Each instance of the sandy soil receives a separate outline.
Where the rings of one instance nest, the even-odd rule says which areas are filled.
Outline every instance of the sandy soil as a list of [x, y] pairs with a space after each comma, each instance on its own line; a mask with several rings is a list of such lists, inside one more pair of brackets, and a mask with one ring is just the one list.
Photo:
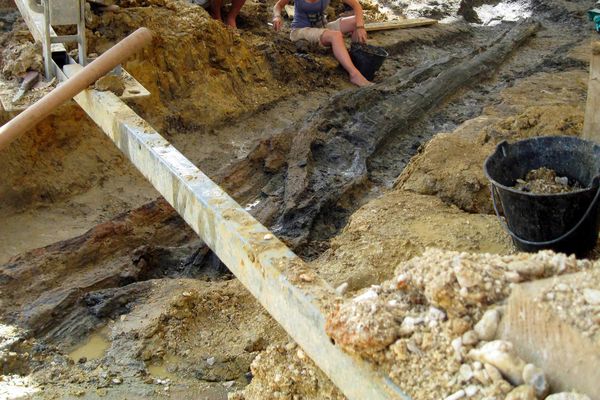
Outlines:
[[[0, 393], [21, 393], [32, 398], [161, 398], [256, 399], [343, 399], [340, 393], [228, 272], [204, 251], [201, 243], [167, 205], [160, 201], [147, 203], [157, 195], [77, 107], [69, 104], [4, 152], [0, 160], [7, 177], [0, 182], [0, 358], [2, 362]], [[419, 266], [434, 276], [454, 253], [426, 249], [466, 252], [474, 264], [515, 252], [509, 240], [491, 213], [486, 183], [481, 170], [483, 160], [500, 140], [555, 133], [578, 135], [581, 129], [587, 79], [587, 37], [574, 27], [572, 16], [586, 5], [555, 1], [531, 3], [547, 11], [544, 30], [513, 57], [491, 81], [464, 91], [428, 119], [393, 138], [370, 160], [374, 178], [356, 198], [340, 201], [342, 231], [324, 245], [310, 266], [334, 286], [349, 284], [343, 296], [348, 300], [407, 271], [419, 279]], [[175, 0], [121, 1], [121, 12], [92, 14], [89, 24], [92, 51], [101, 52], [139, 25], [148, 25], [160, 34], [153, 47], [124, 65], [153, 95], [131, 105], [199, 167], [216, 177], [220, 167], [245, 156], [257, 142], [301, 121], [334, 93], [349, 87], [343, 74], [325, 53], [298, 54], [289, 42], [258, 21], [266, 21], [271, 3], [249, 2], [240, 19], [241, 32], [235, 32], [210, 19], [204, 10]], [[434, 330], [399, 339], [384, 332], [374, 339], [381, 345], [361, 354], [385, 366], [384, 370], [418, 398], [427, 398], [432, 392], [442, 397], [466, 386], [455, 377], [462, 364], [452, 356], [451, 340], [471, 329], [485, 310], [508, 295], [504, 279], [497, 298], [463, 307], [429, 299], [411, 311], [429, 312], [429, 304], [451, 316]], [[383, 77], [453, 51], [462, 52], [497, 35], [500, 28], [483, 31], [462, 26], [441, 31], [433, 28], [423, 37], [413, 31], [403, 38], [382, 34], [396, 53], [382, 72]], [[419, 15], [436, 11], [441, 18], [455, 14], [454, 6], [414, 2]], [[2, 40], [27, 41], [19, 22]], [[498, 382], [492, 390], [500, 400], [512, 388]], [[436, 371], [424, 371], [424, 360], [436, 361]], [[419, 361], [423, 349], [432, 349]], [[566, 35], [556, 27], [573, 30]]]

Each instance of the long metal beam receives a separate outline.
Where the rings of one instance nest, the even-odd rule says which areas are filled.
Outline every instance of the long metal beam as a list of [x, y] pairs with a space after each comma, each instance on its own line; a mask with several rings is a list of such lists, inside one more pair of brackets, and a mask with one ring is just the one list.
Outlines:
[[[350, 400], [389, 400], [396, 399], [411, 400], [388, 377], [374, 370], [368, 363], [347, 354], [333, 344], [325, 332], [325, 316], [335, 297], [334, 290], [267, 229], [256, 220], [113, 93], [87, 89], [73, 98], [174, 208], [275, 319]], [[34, 37], [39, 35], [39, 19], [23, 0], [15, 0]], [[77, 64], [67, 64], [62, 69], [55, 67], [58, 80], [64, 80], [72, 76], [82, 67]]]
[[[350, 356], [331, 343], [325, 332], [325, 314], [335, 296], [334, 290], [323, 280], [314, 274], [304, 262], [186, 158], [146, 122], [112, 93], [87, 90], [73, 98], [175, 209], [275, 319], [350, 400], [410, 399], [388, 377], [375, 371], [366, 362]], [[80, 66], [70, 65], [64, 68], [66, 76], [72, 76]]]

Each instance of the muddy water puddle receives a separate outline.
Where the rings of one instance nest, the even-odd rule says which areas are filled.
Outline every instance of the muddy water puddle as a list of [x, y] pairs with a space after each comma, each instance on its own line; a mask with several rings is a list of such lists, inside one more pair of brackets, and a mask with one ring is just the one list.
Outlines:
[[90, 335], [86, 341], [71, 351], [68, 355], [73, 361], [78, 362], [80, 359], [93, 360], [102, 358], [111, 344], [103, 333], [98, 332]]
[[175, 370], [177, 366], [182, 363], [182, 359], [176, 356], [172, 355], [166, 355], [161, 362], [147, 364], [147, 369], [151, 376], [161, 379], [169, 379], [173, 380], [177, 379], [177, 375]]

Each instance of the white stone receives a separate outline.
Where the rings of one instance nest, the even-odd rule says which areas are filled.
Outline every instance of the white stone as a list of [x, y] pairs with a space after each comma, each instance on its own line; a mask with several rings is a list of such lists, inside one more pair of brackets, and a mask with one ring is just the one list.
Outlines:
[[583, 290], [584, 301], [585, 300], [588, 304], [592, 305], [596, 305], [600, 304], [600, 290], [587, 288]]
[[412, 317], [408, 316], [403, 319], [403, 320], [401, 325], [399, 329], [399, 332], [401, 336], [409, 336], [413, 334], [416, 329], [418, 325], [422, 324], [425, 320], [421, 317]]
[[479, 349], [473, 349], [469, 352], [469, 356], [474, 360], [490, 364], [495, 367], [514, 385], [519, 385], [523, 384], [523, 370], [525, 366], [525, 362], [516, 355], [510, 342], [498, 340], [487, 343]]
[[473, 376], [473, 371], [470, 365], [468, 364], [462, 364], [459, 369], [458, 376], [460, 381], [462, 382], [466, 382], [470, 381]]
[[475, 331], [471, 330], [466, 332], [465, 332], [462, 337], [462, 341], [464, 345], [471, 346], [476, 344], [479, 342], [479, 338]]
[[547, 396], [545, 400], [591, 400], [588, 396], [581, 394], [565, 392], [554, 394]]
[[[482, 369], [478, 370], [475, 370], [473, 373], [474, 378], [480, 383], [485, 386], [488, 386], [491, 382], [490, 378], [486, 371]], [[496, 371], [500, 377], [501, 379], [501, 377], [500, 373], [496, 370]]]
[[531, 386], [534, 390], [537, 398], [543, 398], [549, 393], [550, 387], [543, 370], [539, 368], [532, 364], [526, 364], [523, 370], [523, 379], [526, 385]]
[[446, 396], [445, 400], [458, 400], [463, 398], [466, 394], [464, 390], [460, 390], [447, 397]]
[[487, 374], [492, 381], [496, 383], [504, 380], [501, 373], [500, 372], [497, 368], [490, 364], [486, 363], [484, 363], [484, 369]]
[[475, 385], [469, 385], [464, 389], [467, 397], [472, 397], [476, 395], [479, 391], [479, 387]]
[[428, 315], [430, 319], [440, 321], [444, 321], [446, 318], [446, 314], [444, 311], [432, 306], [429, 309]]
[[345, 282], [341, 284], [335, 289], [336, 294], [340, 295], [341, 296], [346, 293], [347, 290], [349, 286], [350, 285], [346, 282]]
[[206, 361], [209, 366], [213, 366], [214, 365], [216, 360], [215, 357], [208, 357]]
[[514, 389], [507, 395], [505, 400], [536, 400], [535, 392], [533, 388], [527, 385], [521, 385]]
[[486, 311], [479, 322], [475, 325], [474, 329], [478, 336], [480, 340], [490, 341], [495, 338], [496, 333], [500, 319], [500, 314], [496, 309]]

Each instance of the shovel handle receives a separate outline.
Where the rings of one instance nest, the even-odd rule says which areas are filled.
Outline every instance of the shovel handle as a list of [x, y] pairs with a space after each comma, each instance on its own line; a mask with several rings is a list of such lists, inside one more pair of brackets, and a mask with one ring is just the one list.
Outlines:
[[38, 123], [60, 106], [87, 88], [98, 79], [109, 72], [118, 65], [122, 63], [134, 53], [150, 43], [152, 39], [152, 32], [146, 28], [139, 28], [70, 78], [65, 81], [60, 85], [0, 128], [0, 150], [1, 150]]

